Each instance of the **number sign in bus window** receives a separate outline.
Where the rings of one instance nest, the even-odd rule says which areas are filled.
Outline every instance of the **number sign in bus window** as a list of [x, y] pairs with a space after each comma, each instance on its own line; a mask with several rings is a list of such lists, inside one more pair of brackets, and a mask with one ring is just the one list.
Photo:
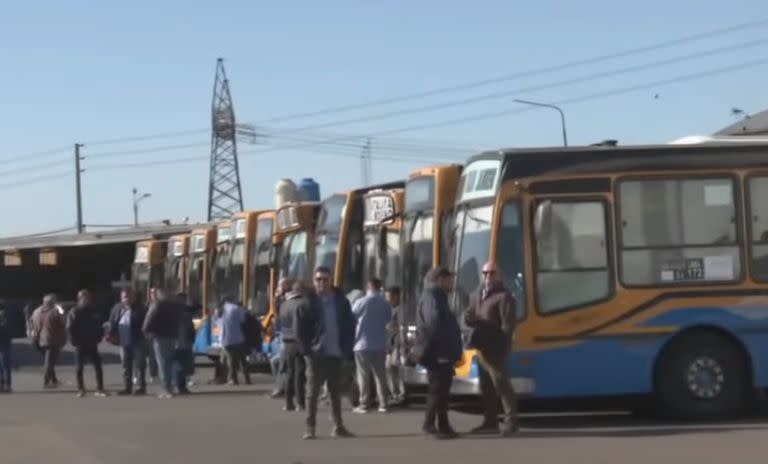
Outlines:
[[751, 262], [752, 272], [755, 279], [761, 281], [768, 281], [768, 177], [751, 177], [748, 182], [748, 190], [751, 222], [750, 227]]
[[643, 286], [687, 283], [696, 284], [717, 281], [732, 281], [740, 278], [740, 256], [737, 241], [737, 217], [733, 180], [729, 178], [688, 178], [684, 179], [655, 179], [624, 181], [619, 184], [621, 221], [621, 234], [622, 280], [627, 285], [639, 285]]
[[537, 240], [537, 299], [540, 312], [546, 314], [586, 305], [608, 298], [611, 293], [611, 279], [608, 266], [607, 229], [605, 204], [600, 201], [554, 201], [551, 208], [551, 228], [548, 233]]

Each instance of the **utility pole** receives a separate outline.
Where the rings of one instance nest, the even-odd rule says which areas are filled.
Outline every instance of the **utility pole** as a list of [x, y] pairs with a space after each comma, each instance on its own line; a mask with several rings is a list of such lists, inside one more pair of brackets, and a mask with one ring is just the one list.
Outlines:
[[360, 157], [361, 165], [361, 176], [362, 186], [366, 186], [370, 184], [371, 180], [372, 171], [371, 160], [371, 140], [369, 136], [366, 141], [366, 142], [362, 149]]
[[138, 227], [139, 223], [138, 218], [138, 205], [142, 200], [150, 197], [152, 193], [145, 193], [140, 196], [138, 194], [138, 190], [135, 186], [132, 190], [133, 196], [133, 203], [134, 223], [134, 227]]
[[84, 232], [82, 209], [81, 175], [83, 171], [80, 166], [81, 159], [80, 150], [84, 145], [79, 143], [74, 144], [75, 158], [75, 170], [76, 192], [76, 203], [77, 221], [76, 223], [77, 233], [80, 234]]

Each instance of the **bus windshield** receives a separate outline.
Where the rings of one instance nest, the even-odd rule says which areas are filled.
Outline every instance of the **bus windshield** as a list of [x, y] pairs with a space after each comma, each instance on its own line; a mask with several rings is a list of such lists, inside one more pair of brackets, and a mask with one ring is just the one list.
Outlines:
[[273, 219], [263, 219], [258, 222], [256, 237], [252, 251], [252, 256], [253, 270], [250, 284], [251, 288], [248, 293], [249, 299], [247, 303], [249, 310], [254, 311], [259, 315], [264, 315], [269, 311], [270, 291], [270, 270], [269, 253], [272, 242]]
[[403, 286], [402, 292], [403, 306], [403, 320], [405, 324], [415, 324], [415, 317], [416, 305], [424, 286], [423, 280], [427, 272], [432, 268], [434, 259], [433, 252], [434, 220], [433, 212], [406, 216], [405, 225], [405, 237], [403, 251]]
[[376, 277], [382, 280], [384, 287], [388, 288], [399, 285], [400, 281], [400, 263], [401, 259], [400, 242], [400, 231], [390, 230], [386, 231], [386, 254], [382, 257], [379, 256], [378, 232], [376, 229], [370, 229], [366, 231], [365, 240], [363, 276], [364, 282], [368, 282], [371, 278]]
[[317, 266], [324, 266], [331, 270], [332, 274], [334, 272], [338, 255], [339, 243], [339, 231], [327, 231], [318, 235], [316, 246]]
[[493, 205], [474, 207], [465, 207], [457, 210], [455, 225], [455, 258], [453, 262], [456, 270], [456, 283], [453, 302], [453, 310], [460, 314], [467, 308], [470, 298], [478, 292], [483, 281], [482, 276], [482, 266], [488, 260], [491, 236], [491, 225], [493, 209]]
[[189, 297], [194, 304], [202, 304], [204, 271], [205, 267], [205, 252], [201, 253], [192, 254], [190, 265], [189, 276]]
[[212, 285], [213, 289], [211, 293], [212, 299], [208, 302], [217, 305], [225, 296], [239, 300], [238, 295], [232, 294], [232, 275], [230, 272], [230, 255], [231, 249], [229, 243], [218, 244], [216, 252], [214, 264]]
[[182, 288], [182, 262], [183, 256], [169, 256], [167, 259], [165, 273], [165, 283], [166, 289], [169, 293], [174, 294], [180, 292]]
[[343, 219], [346, 203], [346, 194], [335, 194], [323, 201], [318, 219], [316, 258], [316, 265], [328, 267], [332, 273], [335, 272], [335, 268], [338, 257], [339, 244]]
[[232, 248], [228, 280], [230, 283], [229, 289], [233, 292], [231, 296], [237, 299], [241, 299], [243, 294], [243, 281], [246, 247], [245, 239], [238, 239], [234, 244]]
[[282, 247], [283, 253], [281, 264], [281, 277], [288, 277], [294, 279], [299, 279], [308, 283], [310, 282], [311, 274], [308, 249], [308, 231], [298, 231], [288, 235], [285, 239]]

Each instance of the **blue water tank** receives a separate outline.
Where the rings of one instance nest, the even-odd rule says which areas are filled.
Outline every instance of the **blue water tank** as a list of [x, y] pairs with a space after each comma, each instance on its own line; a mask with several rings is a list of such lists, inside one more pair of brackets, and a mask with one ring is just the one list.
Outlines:
[[299, 182], [298, 189], [298, 196], [301, 201], [320, 201], [320, 185], [311, 178], [304, 178]]

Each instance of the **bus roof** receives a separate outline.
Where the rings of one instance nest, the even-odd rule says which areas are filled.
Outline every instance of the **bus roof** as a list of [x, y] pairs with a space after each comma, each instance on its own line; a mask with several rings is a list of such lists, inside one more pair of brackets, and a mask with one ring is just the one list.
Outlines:
[[713, 142], [702, 144], [632, 145], [620, 146], [544, 147], [540, 148], [506, 149], [484, 152], [469, 158], [467, 164], [482, 160], [497, 160], [501, 165], [503, 179], [518, 178], [547, 174], [567, 174], [629, 170], [646, 170], [708, 168], [731, 168], [749, 165], [757, 165], [768, 166], [768, 143], [754, 143]]
[[388, 190], [400, 188], [404, 188], [405, 184], [405, 180], [397, 180], [384, 183], [367, 186], [335, 193], [331, 195], [346, 195], [350, 193], [366, 193], [372, 190]]

